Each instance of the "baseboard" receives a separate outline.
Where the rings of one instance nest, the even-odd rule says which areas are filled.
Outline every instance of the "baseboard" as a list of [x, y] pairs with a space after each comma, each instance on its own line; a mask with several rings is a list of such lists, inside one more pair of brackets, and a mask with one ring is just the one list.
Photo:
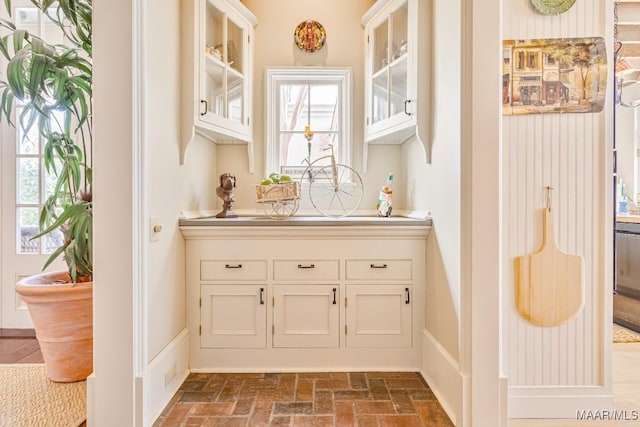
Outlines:
[[424, 329], [422, 343], [422, 367], [421, 374], [432, 390], [434, 394], [454, 425], [459, 425], [456, 420], [462, 420], [462, 405], [464, 378], [460, 372], [458, 363], [435, 338], [430, 334], [428, 330]]
[[509, 387], [508, 418], [560, 418], [576, 420], [578, 413], [585, 411], [610, 411], [615, 408], [614, 399], [612, 392], [600, 386], [590, 387]]
[[142, 398], [143, 417], [142, 426], [151, 427], [163, 410], [170, 401], [189, 374], [188, 363], [188, 330], [185, 328], [150, 362], [144, 375], [138, 379], [138, 383], [142, 385], [140, 393]]

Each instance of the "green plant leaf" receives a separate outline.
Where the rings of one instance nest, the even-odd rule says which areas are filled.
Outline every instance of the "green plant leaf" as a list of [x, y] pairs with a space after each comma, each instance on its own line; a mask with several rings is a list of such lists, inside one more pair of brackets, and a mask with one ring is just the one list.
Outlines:
[[28, 33], [26, 30], [20, 29], [16, 29], [13, 35], [13, 38], [14, 52], [18, 53], [18, 52], [22, 50], [25, 41], [28, 41]]
[[19, 100], [24, 101], [25, 99], [25, 90], [24, 86], [25, 80], [25, 62], [31, 54], [28, 50], [23, 50], [16, 53], [16, 54], [9, 62], [7, 66], [7, 80], [14, 94]]

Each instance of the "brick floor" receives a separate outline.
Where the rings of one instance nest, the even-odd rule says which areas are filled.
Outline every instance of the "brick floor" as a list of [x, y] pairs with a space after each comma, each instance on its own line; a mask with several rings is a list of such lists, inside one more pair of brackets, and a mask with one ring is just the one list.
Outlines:
[[264, 426], [399, 426], [449, 427], [453, 425], [429, 388], [418, 373], [387, 372], [343, 373], [328, 373], [202, 374], [191, 374], [155, 423], [153, 427]]

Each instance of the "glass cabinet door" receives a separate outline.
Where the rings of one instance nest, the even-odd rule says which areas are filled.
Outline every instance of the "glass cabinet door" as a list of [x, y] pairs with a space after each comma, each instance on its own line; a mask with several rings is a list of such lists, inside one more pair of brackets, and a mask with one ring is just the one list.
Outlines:
[[398, 9], [393, 12], [377, 26], [372, 30], [373, 44], [372, 61], [371, 68], [372, 72], [371, 85], [371, 113], [372, 125], [400, 113], [405, 113], [405, 102], [408, 98], [407, 75], [408, 3], [404, 2]]
[[245, 36], [243, 27], [237, 25], [230, 18], [227, 22], [227, 47], [226, 51], [227, 59], [227, 96], [225, 117], [233, 121], [244, 123], [243, 99], [245, 70], [244, 69], [244, 54], [243, 49]]
[[240, 124], [244, 124], [246, 114], [244, 110], [245, 61], [244, 52], [245, 28], [235, 22], [225, 13], [206, 0], [205, 37], [205, 50], [204, 54], [205, 72], [203, 78], [203, 96], [201, 114], [206, 120], [209, 113], [217, 117]]
[[215, 115], [223, 115], [224, 97], [224, 82], [225, 68], [223, 55], [224, 38], [223, 27], [225, 19], [225, 15], [206, 1], [205, 32], [205, 50], [204, 54], [205, 72], [203, 79], [204, 90], [204, 99], [200, 101], [204, 104], [201, 108], [201, 114], [204, 115], [211, 113]]

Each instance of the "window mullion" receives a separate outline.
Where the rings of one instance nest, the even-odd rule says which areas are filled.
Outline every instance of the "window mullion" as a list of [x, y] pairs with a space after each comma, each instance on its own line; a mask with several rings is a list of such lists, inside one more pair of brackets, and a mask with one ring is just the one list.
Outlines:
[[311, 84], [307, 84], [307, 125], [311, 125]]

